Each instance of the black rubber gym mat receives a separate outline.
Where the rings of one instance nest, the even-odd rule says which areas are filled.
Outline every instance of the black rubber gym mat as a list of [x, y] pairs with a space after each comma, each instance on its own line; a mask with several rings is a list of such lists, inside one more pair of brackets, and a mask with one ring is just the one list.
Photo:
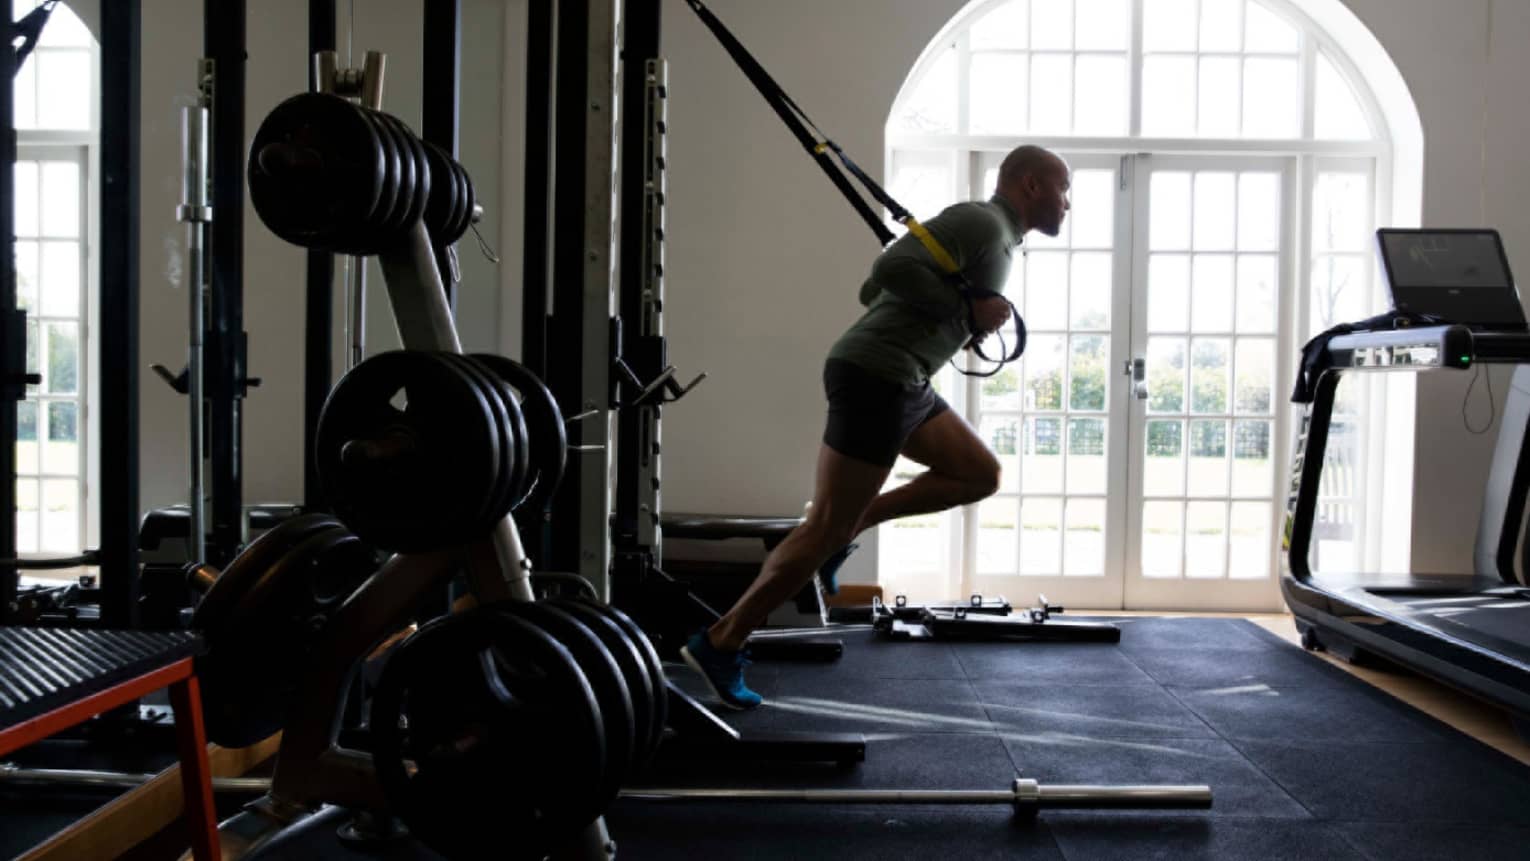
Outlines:
[[[1250, 623], [1235, 619], [1132, 618], [1115, 620], [1123, 629], [1120, 646], [1063, 644], [885, 643], [862, 631], [847, 632], [845, 659], [830, 665], [754, 665], [747, 677], [768, 699], [755, 713], [724, 713], [740, 729], [860, 731], [868, 734], [867, 762], [848, 772], [807, 767], [717, 766], [662, 774], [674, 786], [999, 788], [1016, 773], [1048, 783], [1207, 783], [1216, 797], [1213, 811], [1048, 811], [1032, 826], [1016, 826], [1005, 807], [829, 807], [617, 802], [607, 820], [626, 857], [837, 858], [1297, 859], [1526, 858], [1530, 848], [1529, 769]], [[689, 689], [702, 691], [682, 665], [669, 669]]]

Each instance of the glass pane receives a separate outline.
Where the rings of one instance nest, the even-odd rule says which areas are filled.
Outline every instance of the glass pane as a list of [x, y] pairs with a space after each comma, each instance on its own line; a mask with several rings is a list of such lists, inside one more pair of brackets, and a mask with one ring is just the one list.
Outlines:
[[47, 440], [43, 448], [42, 472], [61, 475], [79, 475], [80, 461], [77, 404], [71, 401], [47, 403]]
[[1279, 173], [1244, 173], [1239, 176], [1238, 205], [1238, 249], [1245, 251], [1278, 251], [1281, 209]]
[[1236, 348], [1236, 364], [1235, 412], [1241, 415], [1271, 415], [1273, 410], [1274, 368], [1274, 340], [1261, 338], [1244, 338], [1238, 340]]
[[1070, 419], [1068, 437], [1067, 492], [1071, 494], [1104, 494], [1107, 490], [1106, 424], [1104, 419]]
[[1236, 57], [1202, 57], [1199, 64], [1198, 132], [1201, 136], [1227, 138], [1238, 137], [1241, 127], [1240, 105], [1242, 60]]
[[1062, 573], [1061, 558], [1061, 540], [1062, 500], [1053, 498], [1025, 498], [1021, 506], [1021, 557], [1020, 572], [1027, 575], [1058, 575]]
[[44, 552], [77, 552], [81, 547], [79, 533], [79, 501], [78, 482], [70, 479], [55, 479], [42, 481], [41, 544], [40, 550]]
[[1146, 370], [1149, 396], [1147, 409], [1151, 413], [1185, 413], [1185, 401], [1184, 397], [1186, 356], [1185, 339], [1155, 337], [1149, 339]]
[[897, 200], [910, 207], [912, 212], [928, 217], [937, 213], [954, 202], [953, 173], [945, 154], [939, 154], [938, 160], [931, 160], [930, 154], [895, 152], [893, 156], [894, 168], [889, 190]]
[[1067, 50], [1073, 47], [1073, 0], [1043, 0], [1032, 3], [1031, 36], [1030, 46], [1032, 50]]
[[[27, 321], [26, 352], [26, 372], [31, 373], [47, 373], [42, 366], [41, 353], [41, 334], [39, 322], [32, 319]], [[25, 388], [28, 396], [36, 395], [40, 390], [40, 385], [30, 384]]]
[[1234, 579], [1266, 579], [1270, 573], [1270, 553], [1272, 549], [1270, 535], [1271, 505], [1267, 502], [1234, 502], [1231, 506], [1231, 531], [1230, 542], [1232, 559], [1236, 560], [1228, 575]]
[[[981, 432], [982, 436], [1001, 464], [1001, 481], [999, 491], [1003, 493], [1016, 493], [1019, 489], [1020, 470], [1019, 455], [1019, 433], [1021, 425], [1017, 419], [986, 416], [981, 421]], [[1003, 375], [992, 377], [986, 383]]]
[[1187, 137], [1195, 133], [1195, 105], [1192, 95], [1196, 90], [1196, 58], [1192, 56], [1166, 55], [1149, 55], [1143, 59], [1142, 108], [1142, 128], [1144, 136]]
[[1150, 251], [1189, 250], [1191, 231], [1191, 177], [1190, 173], [1162, 171], [1153, 173], [1150, 186]]
[[999, 49], [1025, 49], [1027, 45], [1028, 19], [1028, 5], [1026, 0], [1007, 0], [986, 13], [975, 23], [970, 31], [970, 46], [972, 50]]
[[1071, 130], [1073, 57], [1066, 55], [1031, 55], [1032, 65], [1030, 84], [1030, 119], [1029, 130], [1038, 133], [1068, 134]]
[[1196, 0], [1144, 0], [1143, 42], [1144, 51], [1151, 52], [1178, 51], [1194, 51], [1196, 47]]
[[1025, 373], [1025, 410], [1063, 410], [1064, 337], [1053, 335], [1041, 335], [1029, 339], [1024, 359]]
[[1074, 499], [1067, 500], [1066, 519], [1065, 575], [1074, 576], [1101, 576], [1104, 572], [1105, 540], [1105, 501], [1101, 499]]
[[40, 81], [37, 123], [39, 128], [75, 130], [90, 129], [90, 111], [93, 97], [91, 60], [89, 52], [82, 50], [38, 52], [34, 53], [33, 59], [37, 64]]
[[1026, 256], [1027, 282], [1037, 288], [1027, 291], [1025, 320], [1029, 329], [1041, 331], [1066, 329], [1068, 316], [1065, 298], [1067, 294], [1069, 271], [1069, 254], [1064, 251], [1044, 252], [1032, 252]]
[[1200, 172], [1195, 175], [1194, 188], [1194, 248], [1199, 251], [1216, 250], [1230, 250], [1234, 247], [1236, 204], [1235, 174], [1218, 172]]
[[1124, 51], [1128, 49], [1130, 36], [1130, 11], [1127, 0], [1076, 0], [1076, 16], [1075, 43], [1078, 50], [1115, 50]]
[[1333, 251], [1369, 252], [1370, 228], [1372, 211], [1368, 177], [1360, 173], [1322, 172], [1318, 176], [1313, 195], [1313, 247], [1316, 252]]
[[1113, 255], [1109, 253], [1081, 253], [1073, 254], [1072, 265], [1070, 312], [1072, 328], [1076, 330], [1109, 329], [1111, 316], [1112, 274]]
[[1247, 58], [1244, 70], [1243, 102], [1248, 108], [1243, 113], [1243, 132], [1245, 137], [1260, 138], [1294, 138], [1300, 131], [1300, 91], [1298, 62], [1293, 58]]
[[1295, 53], [1299, 48], [1299, 38], [1298, 31], [1284, 19], [1276, 15], [1260, 3], [1255, 0], [1247, 4], [1246, 15], [1245, 44], [1244, 49], [1248, 52], [1268, 52]]
[[1077, 57], [1073, 133], [1080, 135], [1117, 136], [1126, 134], [1129, 118], [1127, 62], [1125, 56], [1082, 55]]
[[1232, 492], [1234, 496], [1250, 496], [1269, 497], [1273, 492], [1273, 464], [1272, 455], [1273, 423], [1268, 421], [1235, 421], [1234, 426], [1233, 478]]
[[994, 375], [981, 380], [981, 409], [984, 414], [994, 411], [1019, 410], [1022, 405], [1019, 395], [1020, 387], [1020, 371], [1017, 366], [1013, 365], [1004, 368]]
[[1195, 413], [1225, 413], [1228, 409], [1228, 379], [1230, 370], [1229, 341], [1225, 338], [1195, 338], [1192, 347], [1191, 376], [1192, 391], [1191, 411]]
[[45, 162], [42, 166], [42, 229], [44, 235], [56, 237], [76, 237], [80, 235], [80, 177], [78, 164], [71, 162]]
[[1141, 558], [1142, 573], [1145, 577], [1174, 578], [1181, 576], [1183, 503], [1176, 501], [1149, 501], [1143, 503]]
[[1193, 266], [1192, 325], [1193, 331], [1206, 333], [1230, 331], [1233, 323], [1234, 285], [1234, 259], [1232, 255], [1196, 255]]
[[37, 474], [40, 470], [40, 461], [38, 431], [38, 402], [28, 400], [17, 403], [16, 474], [21, 475]]
[[39, 264], [38, 257], [39, 253], [37, 243], [30, 241], [17, 241], [15, 245], [17, 290], [17, 307], [35, 314], [38, 308]]
[[[90, 47], [94, 42], [94, 36], [79, 17], [65, 3], [55, 7], [38, 41], [38, 46], [59, 47]], [[16, 9], [22, 8], [18, 2]], [[34, 4], [27, 3], [28, 8]], [[18, 13], [17, 20], [22, 15]]]
[[16, 74], [14, 85], [15, 111], [15, 124], [17, 129], [31, 130], [36, 128], [37, 92], [36, 93], [37, 82], [36, 63], [26, 62]]
[[81, 262], [79, 244], [75, 242], [44, 242], [42, 246], [42, 313], [49, 316], [68, 317], [79, 317], [81, 288], [80, 279]]
[[1227, 503], [1222, 502], [1192, 501], [1187, 504], [1186, 519], [1186, 576], [1192, 578], [1223, 578], [1226, 573], [1227, 538], [1226, 533]]
[[1021, 474], [1021, 489], [1027, 493], [1052, 493], [1061, 492], [1063, 488], [1063, 447], [1062, 432], [1063, 420], [1058, 417], [1026, 418], [1023, 459]]
[[1362, 258], [1350, 256], [1325, 255], [1315, 259], [1312, 266], [1309, 335], [1321, 332], [1339, 323], [1355, 321], [1369, 316], [1370, 305], [1365, 276], [1366, 267]]
[[1314, 133], [1316, 138], [1332, 140], [1363, 140], [1373, 137], [1368, 121], [1352, 87], [1341, 75], [1326, 55], [1320, 52], [1316, 58], [1315, 78]]
[[1098, 335], [1074, 336], [1072, 344], [1070, 410], [1105, 410], [1107, 396], [1107, 369], [1108, 349], [1106, 336]]
[[78, 325], [74, 323], [47, 323], [48, 352], [47, 367], [43, 374], [49, 394], [72, 394], [78, 391], [79, 352], [78, 347]]
[[893, 125], [900, 131], [915, 133], [956, 132], [957, 74], [955, 50], [953, 46], [941, 52], [940, 56], [933, 60], [910, 94], [898, 108]]
[[39, 167], [37, 162], [19, 161], [15, 165], [15, 228], [17, 237], [33, 237], [39, 234], [39, 210], [40, 206]]
[[1190, 422], [1190, 439], [1188, 473], [1188, 496], [1226, 496], [1229, 488], [1229, 465], [1227, 439], [1227, 422], [1220, 420], [1195, 420]]
[[1243, 255], [1238, 259], [1237, 331], [1241, 333], [1266, 333], [1275, 331], [1276, 314], [1275, 293], [1278, 259], [1272, 255]]
[[1149, 260], [1149, 332], [1183, 332], [1188, 330], [1191, 258], [1187, 255], [1152, 254]]
[[1185, 467], [1183, 438], [1184, 423], [1176, 420], [1149, 420], [1146, 425], [1144, 481], [1143, 492], [1145, 496], [1181, 496], [1184, 492], [1184, 479]]
[[1076, 248], [1099, 248], [1108, 249], [1114, 247], [1114, 207], [1116, 172], [1112, 170], [1076, 170], [1072, 177], [1070, 196], [1072, 205], [1066, 221], [1072, 225], [1072, 245]]
[[1004, 134], [1024, 131], [1027, 123], [1027, 85], [1029, 64], [1027, 56], [1022, 54], [976, 54], [972, 56], [969, 86], [970, 110], [969, 124], [972, 134]]
[[1014, 574], [1017, 569], [1018, 552], [1017, 527], [1019, 520], [1019, 500], [1012, 497], [991, 497], [979, 503], [978, 512], [977, 570], [979, 574]]
[[39, 493], [39, 482], [34, 479], [17, 479], [16, 484], [17, 529], [16, 540], [18, 553], [38, 553], [39, 513], [40, 504]]
[[1243, 0], [1201, 0], [1200, 50], [1204, 52], [1239, 52], [1242, 47], [1242, 14]]

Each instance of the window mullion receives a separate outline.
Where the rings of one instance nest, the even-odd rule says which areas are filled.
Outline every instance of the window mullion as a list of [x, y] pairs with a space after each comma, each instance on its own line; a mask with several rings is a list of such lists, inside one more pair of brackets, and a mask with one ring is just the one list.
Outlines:
[[1132, 31], [1128, 49], [1128, 56], [1130, 83], [1129, 102], [1129, 134], [1134, 139], [1141, 136], [1142, 120], [1142, 79], [1143, 53], [1142, 49], [1143, 29], [1143, 11], [1145, 0], [1132, 0]]

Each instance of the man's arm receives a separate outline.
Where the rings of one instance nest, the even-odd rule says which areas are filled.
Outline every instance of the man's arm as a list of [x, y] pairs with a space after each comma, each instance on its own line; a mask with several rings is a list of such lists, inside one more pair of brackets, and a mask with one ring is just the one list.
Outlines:
[[[869, 304], [878, 288], [928, 314], [943, 320], [966, 312], [957, 287], [959, 282], [939, 265], [918, 237], [908, 233], [889, 247], [873, 269], [872, 277], [861, 293], [862, 304]], [[953, 259], [960, 271], [965, 270], [975, 261], [1003, 242], [1002, 228], [987, 211], [977, 206], [957, 205], [948, 208], [923, 225]]]

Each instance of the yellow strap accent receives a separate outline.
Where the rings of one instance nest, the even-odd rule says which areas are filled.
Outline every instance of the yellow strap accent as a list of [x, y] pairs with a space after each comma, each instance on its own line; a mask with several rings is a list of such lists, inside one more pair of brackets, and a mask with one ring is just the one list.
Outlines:
[[818, 143], [814, 148], [814, 154], [822, 154], [827, 151], [829, 147], [827, 143]]
[[926, 248], [938, 264], [949, 273], [956, 273], [961, 270], [954, 259], [925, 227], [911, 216], [905, 221], [905, 225], [911, 233], [917, 237]]

